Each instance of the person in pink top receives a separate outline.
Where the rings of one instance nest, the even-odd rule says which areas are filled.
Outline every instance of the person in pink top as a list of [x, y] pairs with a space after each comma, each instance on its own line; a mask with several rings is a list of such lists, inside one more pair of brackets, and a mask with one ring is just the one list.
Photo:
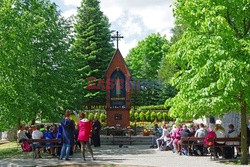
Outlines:
[[178, 153], [177, 148], [177, 144], [178, 142], [181, 138], [180, 131], [181, 133], [181, 125], [177, 125], [175, 131], [174, 129], [173, 140], [174, 138], [173, 144], [174, 148], [173, 152], [176, 153], [174, 152]]
[[84, 113], [80, 113], [80, 119], [81, 119], [78, 123], [78, 129], [79, 131], [78, 140], [81, 144], [81, 150], [82, 156], [84, 160], [85, 161], [86, 161], [85, 156], [85, 145], [87, 145], [87, 147], [91, 156], [91, 159], [94, 160], [93, 153], [93, 151], [89, 142], [89, 139], [91, 135], [92, 125], [92, 124], [86, 117], [85, 119], [85, 115]]

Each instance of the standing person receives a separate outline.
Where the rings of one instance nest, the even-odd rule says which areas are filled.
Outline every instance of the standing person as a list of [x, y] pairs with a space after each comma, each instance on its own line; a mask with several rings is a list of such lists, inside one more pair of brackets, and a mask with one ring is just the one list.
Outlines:
[[80, 113], [80, 119], [81, 119], [78, 123], [78, 128], [79, 132], [78, 137], [78, 141], [80, 141], [81, 145], [81, 150], [82, 156], [84, 160], [85, 161], [86, 161], [85, 156], [85, 145], [87, 145], [89, 152], [91, 156], [92, 160], [94, 160], [93, 153], [93, 151], [89, 142], [89, 140], [91, 133], [92, 128], [92, 124], [86, 117], [85, 119], [85, 115], [84, 113]]
[[66, 110], [65, 114], [65, 118], [63, 119], [61, 123], [62, 129], [62, 137], [61, 137], [63, 145], [61, 150], [60, 159], [61, 161], [65, 155], [65, 160], [70, 160], [69, 157], [70, 150], [74, 143], [74, 134], [75, 126], [73, 121], [71, 120], [70, 119], [71, 112], [70, 110]]
[[92, 140], [95, 148], [96, 147], [100, 147], [100, 136], [101, 124], [99, 120], [97, 119], [99, 118], [94, 118], [92, 126]]

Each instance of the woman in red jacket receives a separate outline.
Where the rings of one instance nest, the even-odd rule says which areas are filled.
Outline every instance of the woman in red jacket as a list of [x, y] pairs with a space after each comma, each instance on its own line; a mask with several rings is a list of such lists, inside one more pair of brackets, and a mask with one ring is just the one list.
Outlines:
[[86, 117], [85, 119], [85, 115], [84, 113], [80, 113], [80, 119], [81, 119], [78, 123], [78, 129], [79, 131], [78, 140], [81, 144], [81, 150], [82, 156], [84, 160], [85, 161], [86, 161], [85, 156], [85, 145], [87, 145], [89, 151], [91, 156], [92, 160], [94, 160], [93, 153], [93, 151], [90, 144], [89, 145], [89, 140], [92, 128], [92, 124]]

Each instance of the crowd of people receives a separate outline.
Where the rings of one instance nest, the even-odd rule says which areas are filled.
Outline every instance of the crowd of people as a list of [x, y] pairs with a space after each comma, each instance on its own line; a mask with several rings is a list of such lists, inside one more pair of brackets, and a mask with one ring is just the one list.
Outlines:
[[[154, 135], [152, 139], [152, 145], [149, 147], [153, 148], [157, 147], [157, 150], [171, 150], [175, 153], [187, 155], [187, 154], [204, 155], [209, 152], [208, 148], [212, 146], [213, 144], [217, 145], [216, 150], [216, 158], [220, 155], [224, 157], [228, 157], [235, 158], [240, 156], [240, 149], [236, 145], [240, 144], [237, 142], [219, 142], [213, 143], [208, 139], [219, 138], [224, 138], [228, 137], [231, 138], [240, 137], [240, 132], [236, 131], [233, 124], [230, 124], [227, 128], [227, 130], [222, 126], [221, 121], [218, 121], [214, 124], [210, 124], [210, 128], [202, 123], [196, 125], [192, 123], [182, 124], [175, 124], [171, 126], [163, 121], [160, 128], [157, 123], [154, 126]], [[202, 140], [198, 140], [195, 142], [201, 144], [196, 144], [192, 148], [188, 148], [187, 145], [182, 145], [181, 137], [190, 137], [205, 138]], [[248, 126], [248, 141], [250, 144], [250, 129]], [[223, 145], [232, 145], [232, 147], [223, 147]], [[236, 156], [234, 151], [234, 150], [236, 150]], [[225, 155], [229, 153], [231, 155]]]
[[86, 145], [93, 161], [95, 159], [92, 151], [91, 144], [95, 147], [100, 147], [100, 136], [101, 124], [97, 118], [94, 118], [93, 122], [86, 118], [84, 113], [79, 113], [80, 119], [77, 123], [70, 119], [71, 111], [67, 110], [64, 117], [62, 121], [59, 125], [55, 124], [49, 125], [45, 127], [44, 125], [21, 125], [17, 133], [18, 142], [22, 144], [23, 151], [25, 149], [23, 144], [28, 144], [28, 139], [59, 139], [61, 142], [58, 144], [62, 147], [52, 147], [56, 143], [50, 142], [45, 143], [38, 142], [34, 142], [31, 147], [35, 152], [35, 158], [41, 158], [41, 151], [44, 150], [49, 152], [53, 157], [58, 155], [60, 160], [64, 159], [69, 160], [69, 156], [76, 152], [77, 147], [79, 147], [81, 151], [83, 160], [85, 160], [85, 147]]

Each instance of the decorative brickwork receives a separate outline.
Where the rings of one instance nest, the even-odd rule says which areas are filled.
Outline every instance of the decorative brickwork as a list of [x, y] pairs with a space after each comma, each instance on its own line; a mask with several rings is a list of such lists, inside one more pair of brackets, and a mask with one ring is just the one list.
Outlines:
[[[128, 87], [128, 81], [130, 80], [131, 76], [131, 75], [119, 50], [118, 48], [111, 60], [105, 75], [106, 82], [109, 78], [114, 86], [112, 89], [114, 90], [106, 89], [106, 100], [107, 122], [107, 126], [113, 126], [119, 129], [125, 128], [130, 125], [129, 124], [130, 117], [129, 113], [130, 109], [130, 101], [131, 91]], [[125, 87], [122, 85], [125, 84]]]

